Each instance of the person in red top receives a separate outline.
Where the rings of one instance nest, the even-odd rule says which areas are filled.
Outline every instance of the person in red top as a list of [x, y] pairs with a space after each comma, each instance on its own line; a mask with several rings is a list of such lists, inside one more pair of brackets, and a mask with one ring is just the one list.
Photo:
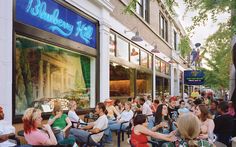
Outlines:
[[131, 137], [131, 143], [133, 147], [149, 147], [147, 143], [148, 141], [147, 135], [158, 139], [165, 140], [171, 142], [175, 141], [176, 139], [176, 138], [173, 131], [169, 134], [167, 134], [167, 135], [155, 132], [152, 131], [147, 128], [147, 124], [148, 124], [147, 120], [147, 116], [142, 114], [138, 114], [134, 119], [133, 124], [134, 122], [134, 126], [132, 130]]

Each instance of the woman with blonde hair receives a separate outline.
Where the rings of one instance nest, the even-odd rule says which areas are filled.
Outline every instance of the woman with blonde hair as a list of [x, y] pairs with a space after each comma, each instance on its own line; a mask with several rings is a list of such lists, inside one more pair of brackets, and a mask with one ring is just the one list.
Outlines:
[[[41, 123], [42, 123], [41, 110], [39, 109], [32, 108], [28, 108], [25, 112], [23, 118], [22, 117], [24, 128], [24, 136], [28, 144], [33, 145], [56, 145], [57, 143], [57, 141], [51, 128], [50, 125], [47, 124], [43, 125], [43, 130], [39, 130], [38, 127], [40, 127]], [[46, 131], [43, 131], [44, 130]]]
[[56, 136], [58, 142], [60, 142], [64, 140], [66, 132], [72, 125], [72, 124], [69, 118], [66, 114], [63, 114], [63, 111], [61, 107], [60, 102], [56, 102], [58, 101], [54, 102], [54, 108], [52, 114], [49, 119], [48, 124], [53, 127], [52, 128], [60, 130], [60, 133], [57, 133]]
[[179, 146], [181, 145], [184, 147], [200, 147], [204, 146], [205, 147], [210, 147], [214, 145], [212, 143], [211, 145], [208, 141], [200, 139], [200, 140], [197, 139], [200, 133], [200, 122], [199, 120], [194, 114], [190, 113], [185, 113], [180, 116], [177, 121], [177, 125], [179, 134], [178, 145], [175, 146]]
[[[68, 116], [71, 122], [75, 122], [79, 124], [80, 123], [86, 124], [85, 123], [82, 119], [79, 118], [79, 117], [76, 113], [75, 111], [77, 107], [77, 105], [76, 101], [72, 100], [71, 100], [69, 104], [69, 109]], [[79, 126], [75, 126], [73, 127], [77, 127]]]

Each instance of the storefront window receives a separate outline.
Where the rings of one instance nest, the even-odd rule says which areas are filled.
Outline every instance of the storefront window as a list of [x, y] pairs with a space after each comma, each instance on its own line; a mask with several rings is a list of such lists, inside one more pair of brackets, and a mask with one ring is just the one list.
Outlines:
[[158, 76], [156, 76], [156, 97], [162, 97], [164, 94], [164, 89], [163, 91], [164, 88], [164, 84], [163, 86], [164, 82], [163, 84], [163, 78]]
[[129, 61], [129, 46], [128, 42], [124, 40], [119, 37], [117, 37], [117, 57], [121, 58], [127, 61]]
[[115, 34], [110, 33], [109, 40], [109, 51], [110, 55], [115, 56]]
[[135, 64], [139, 65], [139, 49], [135, 47], [132, 45], [130, 47], [130, 62], [134, 63]]
[[166, 78], [163, 78], [164, 82], [164, 95], [170, 95], [170, 80]]
[[131, 96], [134, 96], [134, 92], [135, 70], [131, 68], [129, 68], [125, 66], [116, 64], [117, 63], [110, 63], [110, 97], [113, 98], [126, 99]]
[[140, 71], [137, 71], [137, 81], [136, 79], [137, 94], [138, 96], [145, 95], [150, 95], [151, 97], [152, 89], [152, 74]]
[[148, 54], [146, 52], [142, 51], [141, 52], [141, 66], [146, 67], [148, 67]]
[[156, 76], [156, 95], [157, 97], [162, 96], [160, 97], [165, 96], [171, 95], [170, 94], [170, 80], [166, 78], [162, 77]]
[[33, 106], [42, 109], [43, 112], [51, 112], [53, 108], [54, 101], [60, 101], [63, 109], [68, 111], [68, 102], [72, 99], [77, 101], [78, 106], [82, 109], [87, 108], [94, 107], [95, 103], [95, 58], [85, 56], [73, 51], [49, 44], [18, 35], [16, 37], [15, 64], [15, 115], [23, 114], [26, 109]]
[[164, 73], [165, 75], [166, 71], [166, 63], [163, 61], [161, 61], [161, 73]]
[[161, 60], [157, 58], [156, 57], [155, 66], [157, 72], [161, 72]]

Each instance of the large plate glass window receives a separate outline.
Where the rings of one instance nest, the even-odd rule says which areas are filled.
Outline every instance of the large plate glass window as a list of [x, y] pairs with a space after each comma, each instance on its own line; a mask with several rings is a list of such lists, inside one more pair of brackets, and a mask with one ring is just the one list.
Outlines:
[[111, 62], [110, 65], [110, 97], [112, 98], [116, 98], [123, 99], [127, 100], [128, 97], [134, 96], [134, 92], [135, 70], [131, 68], [121, 65]]
[[146, 95], [150, 95], [151, 97], [152, 87], [152, 74], [150, 73], [148, 73], [141, 71], [138, 70], [137, 73], [136, 88], [137, 86], [137, 95], [139, 96]]
[[63, 109], [68, 111], [68, 102], [72, 99], [76, 101], [80, 109], [95, 107], [95, 58], [86, 56], [70, 50], [46, 43], [29, 38], [24, 36], [16, 35], [15, 63], [15, 115], [23, 114], [26, 109], [33, 106], [41, 109], [45, 112], [51, 112], [53, 108], [54, 101], [60, 101]]

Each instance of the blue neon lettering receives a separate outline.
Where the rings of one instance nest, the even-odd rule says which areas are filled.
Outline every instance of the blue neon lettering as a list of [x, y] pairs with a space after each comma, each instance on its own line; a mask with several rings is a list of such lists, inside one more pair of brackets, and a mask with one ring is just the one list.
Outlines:
[[79, 21], [78, 20], [77, 25], [75, 36], [78, 36], [79, 35], [87, 44], [90, 43], [91, 38], [92, 40], [93, 28], [89, 25], [83, 24], [81, 23], [83, 22]]
[[[46, 30], [49, 30], [54, 33], [57, 33], [65, 37], [69, 37], [73, 33], [75, 37], [78, 37], [82, 39], [86, 44], [90, 44], [92, 39], [93, 39], [94, 27], [88, 23], [81, 20], [73, 22], [73, 25], [66, 21], [60, 18], [60, 7], [55, 7], [55, 9], [50, 10], [51, 12], [49, 13], [47, 9], [47, 1], [41, 0], [28, 0], [26, 8], [24, 9], [26, 13], [34, 17], [49, 23], [49, 27], [47, 24]], [[62, 14], [61, 18], [63, 16]]]
[[[41, 2], [40, 0], [37, 0], [36, 4], [33, 8], [32, 6], [33, 0], [29, 0], [28, 7], [27, 5], [26, 12], [30, 13], [33, 16], [35, 16], [50, 23], [55, 24], [51, 26], [50, 25], [49, 29], [54, 32], [55, 31], [66, 37], [72, 34], [74, 27], [74, 26], [66, 22], [61, 19], [57, 18], [59, 17], [59, 10], [57, 9], [54, 10], [52, 14], [47, 13], [46, 8], [47, 6], [45, 2]], [[61, 30], [63, 29], [67, 30], [65, 31]]]

